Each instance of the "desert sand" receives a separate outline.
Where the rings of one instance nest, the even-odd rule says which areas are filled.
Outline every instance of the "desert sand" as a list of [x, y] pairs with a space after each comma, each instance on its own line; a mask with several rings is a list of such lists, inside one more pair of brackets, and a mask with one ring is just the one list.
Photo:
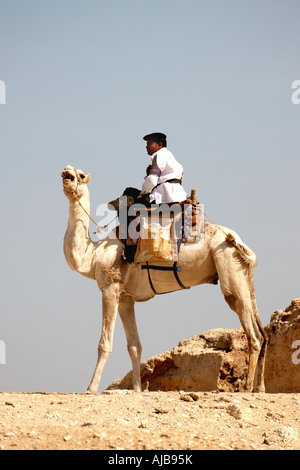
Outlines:
[[106, 450], [110, 451], [133, 450], [137, 451], [144, 450], [283, 450], [300, 449], [300, 394], [263, 394], [212, 392], [152, 392], [146, 391], [139, 393], [127, 390], [113, 390], [95, 394], [29, 393], [0, 393], [0, 450]]

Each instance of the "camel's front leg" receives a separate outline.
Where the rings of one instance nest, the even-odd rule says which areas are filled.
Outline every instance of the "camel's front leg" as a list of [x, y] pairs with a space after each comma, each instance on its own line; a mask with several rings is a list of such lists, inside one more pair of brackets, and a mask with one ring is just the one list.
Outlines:
[[123, 295], [120, 300], [119, 307], [119, 311], [120, 315], [126, 335], [127, 341], [127, 346], [129, 354], [131, 358], [133, 371], [133, 389], [137, 391], [141, 391], [141, 386], [140, 367], [142, 348], [139, 338], [136, 322], [134, 308], [134, 302], [129, 296]]
[[98, 389], [103, 369], [106, 362], [112, 350], [114, 329], [115, 327], [116, 317], [118, 309], [118, 288], [115, 284], [105, 289], [102, 294], [102, 332], [98, 347], [98, 359], [91, 383], [90, 384], [87, 391], [90, 393], [96, 393]]

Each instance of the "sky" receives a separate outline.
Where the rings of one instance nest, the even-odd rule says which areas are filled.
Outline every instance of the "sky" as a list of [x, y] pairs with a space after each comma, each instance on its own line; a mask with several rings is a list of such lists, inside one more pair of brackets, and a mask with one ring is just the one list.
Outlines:
[[[61, 172], [67, 163], [90, 173], [91, 214], [95, 219], [97, 207], [119, 196], [127, 186], [141, 187], [149, 159], [142, 136], [158, 130], [167, 134], [169, 148], [184, 167], [184, 187], [188, 193], [194, 188], [207, 214], [218, 224], [232, 228], [256, 254], [258, 262], [254, 275], [258, 308], [263, 324], [268, 325], [273, 311], [286, 308], [294, 298], [300, 297], [299, 210], [299, 141], [300, 107], [291, 84], [300, 79], [299, 46], [299, 26], [300, 4], [297, 0], [112, 0], [0, 0], [0, 81], [5, 84], [5, 100], [0, 96], [0, 153], [2, 173], [0, 267], [0, 391], [84, 392], [89, 384], [95, 365], [101, 329], [101, 294], [95, 283], [70, 270], [65, 260], [62, 247], [68, 216], [68, 202], [62, 191]], [[156, 297], [150, 301], [136, 304], [136, 317], [143, 349], [142, 360], [173, 348], [182, 340], [214, 328], [239, 328], [238, 316], [226, 304], [218, 286], [203, 285], [188, 290]], [[114, 380], [126, 374], [132, 368], [121, 322], [117, 318], [113, 351], [106, 364], [99, 390], [103, 390]]]

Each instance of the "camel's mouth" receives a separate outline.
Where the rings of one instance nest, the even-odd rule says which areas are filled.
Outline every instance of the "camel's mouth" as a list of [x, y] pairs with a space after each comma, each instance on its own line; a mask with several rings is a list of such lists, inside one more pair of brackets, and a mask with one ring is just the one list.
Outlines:
[[63, 181], [68, 181], [73, 182], [75, 180], [75, 176], [71, 173], [68, 171], [64, 171], [62, 174]]
[[72, 181], [76, 180], [74, 179], [76, 178], [72, 175], [68, 173], [69, 174], [64, 175], [64, 179]]

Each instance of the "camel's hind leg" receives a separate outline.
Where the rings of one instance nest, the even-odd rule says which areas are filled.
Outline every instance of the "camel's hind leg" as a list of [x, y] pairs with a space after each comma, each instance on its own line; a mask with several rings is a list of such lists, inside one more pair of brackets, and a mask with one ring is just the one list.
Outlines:
[[258, 368], [257, 383], [255, 390], [256, 391], [264, 392], [264, 366], [266, 347], [265, 337], [261, 328], [260, 323], [253, 308], [251, 299], [247, 298], [248, 296], [244, 294], [243, 296], [232, 293], [225, 295], [225, 299], [229, 305], [238, 315], [247, 337], [249, 348], [249, 361], [248, 374], [245, 387], [245, 391], [252, 392], [254, 388], [254, 380], [257, 367]]
[[266, 334], [263, 329], [262, 333], [264, 337], [262, 346], [258, 360], [257, 367], [257, 377], [256, 381], [253, 392], [265, 392], [265, 379], [264, 381], [265, 373], [265, 362], [267, 350], [268, 339]]
[[257, 384], [254, 390], [264, 392], [264, 366], [266, 351], [266, 335], [260, 321], [256, 305], [253, 277], [253, 268], [251, 264], [247, 264], [241, 259], [239, 259], [237, 252], [232, 247], [224, 247], [226, 248], [215, 253], [215, 261], [220, 281], [220, 285], [226, 301], [229, 305], [231, 309], [237, 313], [246, 334], [249, 346], [249, 364], [248, 375], [245, 388], [249, 392], [253, 391], [254, 380], [257, 367], [258, 367]]
[[137, 391], [141, 391], [141, 386], [140, 367], [142, 348], [139, 337], [136, 323], [134, 307], [134, 301], [129, 296], [123, 295], [120, 300], [119, 307], [119, 313], [122, 321], [126, 336], [127, 340], [127, 346], [130, 357], [132, 362], [133, 378], [133, 389]]

